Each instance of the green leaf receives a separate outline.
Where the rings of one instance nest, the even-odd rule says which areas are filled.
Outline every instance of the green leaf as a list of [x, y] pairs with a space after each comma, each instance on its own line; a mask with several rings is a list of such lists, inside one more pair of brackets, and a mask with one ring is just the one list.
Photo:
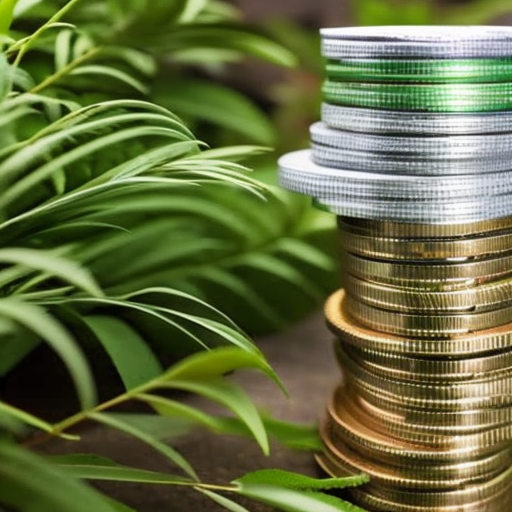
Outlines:
[[73, 338], [64, 328], [61, 324], [52, 317], [41, 307], [12, 299], [0, 299], [0, 316], [4, 316], [17, 322], [32, 331], [46, 341], [58, 354], [66, 365], [75, 384], [82, 408], [87, 409], [92, 408], [96, 401], [95, 387], [90, 369], [84, 356]]
[[109, 504], [108, 500], [97, 491], [70, 476], [66, 472], [35, 454], [5, 440], [0, 440], [0, 458], [2, 462], [0, 466], [0, 502], [26, 512], [115, 512], [114, 508]]
[[101, 480], [125, 482], [132, 482], [154, 484], [178, 484], [193, 483], [191, 479], [186, 479], [180, 476], [164, 473], [120, 465], [114, 461], [105, 457], [88, 454], [73, 454], [69, 455], [52, 457], [49, 459], [57, 463], [61, 468], [65, 469], [68, 474], [76, 478], [92, 480]]
[[98, 422], [126, 433], [134, 437], [147, 444], [183, 470], [183, 471], [197, 482], [198, 478], [194, 470], [185, 458], [174, 449], [162, 442], [146, 431], [122, 420], [118, 415], [115, 416], [105, 413], [88, 412], [87, 417]]
[[115, 79], [129, 86], [143, 94], [147, 94], [148, 88], [144, 83], [136, 79], [128, 73], [112, 67], [103, 65], [88, 65], [79, 67], [70, 72], [68, 76], [97, 75], [99, 79], [106, 77]]
[[[0, 401], [0, 413], [11, 416], [24, 423], [27, 425], [31, 426], [49, 433], [53, 433], [53, 426], [47, 422], [31, 414], [17, 408], [2, 401]], [[80, 437], [66, 434], [59, 434], [59, 437], [69, 440], [78, 440]]]
[[114, 508], [115, 512], [137, 512], [136, 510], [128, 506], [121, 502], [110, 497], [107, 497], [107, 500], [110, 505]]
[[369, 479], [367, 475], [358, 475], [334, 478], [329, 478], [319, 479], [291, 472], [278, 469], [264, 469], [251, 472], [236, 480], [234, 482], [242, 485], [251, 484], [276, 486], [289, 489], [302, 490], [326, 490], [339, 489], [357, 486], [367, 483]]
[[238, 385], [225, 379], [211, 378], [202, 380], [197, 379], [193, 380], [173, 380], [166, 379], [166, 388], [178, 389], [196, 393], [223, 405], [232, 411], [246, 426], [252, 434], [264, 453], [268, 455], [269, 447], [266, 431], [260, 416], [254, 404]]
[[182, 115], [202, 119], [233, 130], [244, 135], [257, 142], [266, 145], [274, 144], [276, 135], [275, 130], [268, 117], [243, 95], [227, 87], [209, 82], [196, 80], [188, 80], [178, 81], [173, 82], [172, 94], [168, 93], [167, 83], [163, 92], [156, 92], [155, 100]]
[[[206, 427], [217, 433], [250, 435], [249, 431], [242, 424], [239, 419], [231, 418], [222, 418], [208, 414], [199, 409], [180, 402], [159, 396], [146, 394], [138, 394], [133, 398], [142, 401], [152, 407], [160, 416], [154, 416], [155, 418], [166, 419], [171, 422], [183, 423], [189, 426], [196, 425]], [[161, 432], [167, 436], [168, 432]]]
[[[110, 412], [109, 416], [129, 425], [138, 430], [142, 430], [148, 435], [160, 440], [165, 440], [180, 436], [188, 432], [196, 424], [190, 418], [174, 416], [172, 417], [159, 416], [155, 414], [135, 413], [118, 413]], [[133, 397], [140, 400], [141, 394]]]
[[15, 9], [14, 14], [16, 18], [19, 17], [27, 11], [29, 10], [38, 4], [43, 2], [43, 0], [19, 0], [17, 4]]
[[249, 30], [247, 26], [241, 27], [234, 24], [218, 24], [214, 25], [196, 24], [187, 24], [179, 27], [175, 30], [172, 37], [161, 41], [162, 50], [172, 52], [185, 48], [197, 47], [216, 48], [225, 48], [240, 51], [282, 66], [294, 66], [296, 62], [295, 56], [281, 45], [258, 32]]
[[202, 271], [198, 276], [198, 278], [214, 283], [237, 296], [238, 304], [246, 303], [253, 311], [258, 313], [273, 327], [277, 330], [285, 326], [285, 320], [279, 316], [278, 311], [276, 311], [260, 297], [246, 281], [223, 269], [215, 266], [207, 267], [205, 266]]
[[[0, 102], [6, 98], [11, 89], [12, 85], [12, 77], [11, 68], [8, 61], [6, 57], [3, 53], [0, 53]], [[0, 0], [0, 9], [2, 8], [2, 4]], [[0, 15], [0, 26], [1, 24], [1, 13]]]
[[238, 492], [242, 495], [269, 505], [285, 512], [302, 512], [306, 511], [323, 512], [365, 512], [363, 509], [338, 498], [318, 492], [306, 491], [300, 491], [293, 489], [283, 488], [271, 485], [247, 484], [241, 484], [240, 488]]
[[18, 0], [0, 0], [0, 34], [8, 34], [9, 30], [13, 17], [13, 12], [15, 7]]
[[104, 48], [98, 58], [106, 57], [109, 58], [113, 57], [121, 60], [125, 62], [135, 70], [143, 75], [150, 77], [156, 73], [157, 69], [157, 65], [154, 57], [142, 51], [133, 48], [125, 47], [107, 46], [109, 47]]
[[279, 252], [305, 263], [316, 267], [327, 272], [334, 272], [335, 268], [335, 264], [333, 258], [328, 256], [323, 252], [312, 245], [296, 238], [291, 238], [282, 238], [277, 241], [276, 246]]
[[184, 8], [178, 20], [181, 23], [188, 23], [196, 19], [200, 12], [204, 10], [208, 3], [208, 0], [187, 0]]
[[238, 369], [256, 369], [262, 371], [275, 380], [276, 376], [262, 355], [250, 352], [234, 347], [222, 347], [206, 352], [201, 352], [194, 354], [179, 362], [167, 370], [162, 377], [162, 381], [204, 379], [217, 377]]
[[274, 418], [266, 414], [262, 414], [263, 421], [268, 434], [274, 439], [283, 445], [288, 446], [294, 449], [312, 451], [321, 451], [323, 447], [318, 431], [317, 425], [306, 425], [283, 421]]
[[249, 512], [249, 510], [237, 503], [232, 500], [225, 497], [219, 494], [203, 488], [197, 487], [196, 490], [207, 496], [215, 502], [222, 506], [224, 508], [231, 512]]
[[132, 389], [147, 382], [163, 373], [163, 369], [147, 344], [138, 333], [122, 320], [111, 316], [99, 315], [82, 316], [83, 321], [90, 327], [111, 358], [127, 390]]
[[0, 262], [21, 265], [47, 273], [60, 278], [64, 281], [69, 283], [86, 292], [91, 295], [101, 297], [103, 293], [88, 270], [76, 263], [68, 259], [56, 255], [46, 251], [24, 248], [6, 248], [0, 250]]

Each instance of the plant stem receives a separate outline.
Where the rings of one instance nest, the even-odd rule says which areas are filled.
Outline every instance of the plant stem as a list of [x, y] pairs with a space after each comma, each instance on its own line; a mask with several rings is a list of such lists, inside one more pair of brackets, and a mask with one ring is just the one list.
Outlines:
[[71, 0], [58, 11], [45, 23], [34, 32], [28, 39], [24, 39], [20, 45], [15, 43], [10, 49], [10, 51], [14, 51], [19, 49], [18, 53], [14, 62], [14, 67], [17, 67], [24, 55], [29, 49], [33, 41], [35, 41], [48, 27], [57, 22], [71, 10], [75, 5], [82, 0]]
[[159, 379], [157, 378], [143, 385], [126, 392], [114, 398], [96, 406], [92, 409], [81, 411], [55, 424], [51, 432], [43, 432], [30, 438], [21, 444], [26, 447], [32, 447], [40, 445], [54, 438], [58, 435], [84, 421], [88, 420], [91, 413], [101, 412], [114, 407], [131, 400], [137, 395], [145, 392], [156, 386]]
[[102, 47], [96, 47], [92, 48], [76, 59], [69, 63], [61, 69], [55, 73], [47, 77], [41, 82], [35, 86], [28, 92], [31, 94], [35, 94], [59, 81], [63, 77], [70, 73], [74, 69], [88, 60], [93, 58], [102, 51]]

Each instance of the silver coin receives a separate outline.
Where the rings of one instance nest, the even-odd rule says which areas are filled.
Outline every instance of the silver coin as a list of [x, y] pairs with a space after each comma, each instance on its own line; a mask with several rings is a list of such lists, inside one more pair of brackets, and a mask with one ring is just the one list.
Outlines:
[[373, 27], [326, 28], [321, 30], [322, 55], [331, 58], [438, 58], [444, 59], [453, 58], [495, 58], [512, 56], [512, 27], [484, 26], [383, 26]]
[[312, 159], [310, 150], [301, 150], [283, 155], [278, 162], [281, 183], [285, 188], [315, 197], [344, 198], [354, 200], [360, 199], [398, 201], [446, 201], [447, 205], [454, 201], [461, 200], [480, 203], [486, 196], [490, 204], [495, 196], [502, 196], [512, 193], [512, 173], [508, 172], [458, 176], [425, 176], [382, 174], [339, 169], [317, 165]]
[[476, 135], [500, 133], [512, 133], [512, 112], [507, 111], [475, 114], [465, 113], [441, 113], [396, 111], [342, 106], [323, 102], [322, 107], [322, 121], [327, 125], [333, 128], [356, 132], [372, 134], [419, 135]]

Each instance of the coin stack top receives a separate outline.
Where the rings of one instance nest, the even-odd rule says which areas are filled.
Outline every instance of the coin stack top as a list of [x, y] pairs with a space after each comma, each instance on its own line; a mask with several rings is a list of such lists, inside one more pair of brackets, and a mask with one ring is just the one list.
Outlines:
[[284, 187], [310, 196], [335, 214], [352, 217], [413, 223], [455, 224], [497, 219], [512, 215], [512, 31], [512, 27], [360, 27], [322, 30], [322, 51], [326, 61], [326, 75], [323, 86], [322, 121], [311, 126], [312, 149], [290, 153], [280, 158], [280, 180]]
[[321, 30], [326, 76], [323, 85], [322, 121], [311, 126], [311, 149], [290, 153], [279, 160], [280, 181], [286, 188], [312, 196], [316, 202], [338, 215], [344, 287], [327, 300], [325, 310], [328, 325], [335, 335], [335, 354], [344, 375], [344, 384], [333, 392], [321, 430], [324, 448], [317, 461], [333, 476], [362, 471], [370, 474], [370, 484], [353, 492], [354, 499], [369, 510], [387, 512], [504, 512], [512, 480], [512, 222], [512, 27], [363, 27]]

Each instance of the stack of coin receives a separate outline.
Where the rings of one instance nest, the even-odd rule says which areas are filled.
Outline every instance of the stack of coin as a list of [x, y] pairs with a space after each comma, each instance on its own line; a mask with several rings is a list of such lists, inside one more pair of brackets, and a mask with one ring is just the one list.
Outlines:
[[512, 480], [512, 27], [372, 27], [322, 30], [322, 49], [327, 62], [322, 121], [311, 126], [312, 149], [286, 155], [279, 160], [281, 184], [290, 189], [313, 196], [316, 201], [337, 215], [342, 249], [343, 287], [326, 301], [327, 324], [336, 335], [335, 354], [342, 370], [343, 384], [333, 393], [321, 431], [325, 451], [317, 457], [321, 467], [334, 476], [363, 471], [371, 477], [369, 484], [352, 492], [355, 500], [367, 509], [384, 512], [504, 512]]

